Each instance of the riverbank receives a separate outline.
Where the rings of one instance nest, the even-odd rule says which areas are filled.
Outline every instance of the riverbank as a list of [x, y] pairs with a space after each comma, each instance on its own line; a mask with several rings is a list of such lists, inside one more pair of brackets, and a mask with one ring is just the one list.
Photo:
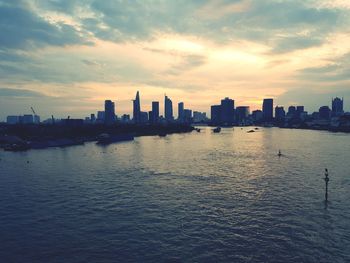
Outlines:
[[51, 147], [63, 147], [83, 144], [88, 141], [97, 141], [101, 134], [107, 134], [113, 136], [117, 136], [128, 135], [133, 137], [146, 136], [165, 136], [169, 134], [193, 132], [194, 128], [189, 125], [176, 124], [160, 125], [136, 125], [132, 124], [122, 125], [114, 125], [110, 126], [102, 125], [81, 125], [77, 126], [65, 125], [54, 125], [32, 124], [30, 125], [4, 125], [0, 127], [0, 147], [6, 150], [19, 151], [34, 149], [41, 149]]

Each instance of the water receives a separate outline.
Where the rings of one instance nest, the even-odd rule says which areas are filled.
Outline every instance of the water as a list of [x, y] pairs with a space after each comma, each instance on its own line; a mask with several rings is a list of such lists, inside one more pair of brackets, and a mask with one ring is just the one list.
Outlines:
[[[155, 137], [141, 137], [132, 142], [123, 143], [102, 147], [89, 143], [84, 146], [30, 151], [21, 153], [0, 152], [0, 262], [350, 262], [350, 135], [345, 134], [303, 130], [263, 129], [255, 133], [246, 133], [247, 128], [223, 129], [221, 134], [213, 134], [209, 128], [199, 133], [171, 135], [165, 138]], [[323, 172], [326, 166], [330, 171], [329, 204], [325, 209]], [[278, 158], [277, 153], [280, 148], [284, 156]]]

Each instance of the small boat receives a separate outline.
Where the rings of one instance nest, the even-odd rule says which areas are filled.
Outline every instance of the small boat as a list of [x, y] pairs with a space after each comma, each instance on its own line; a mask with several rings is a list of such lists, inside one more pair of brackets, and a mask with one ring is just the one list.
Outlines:
[[212, 132], [216, 133], [220, 133], [221, 131], [221, 127], [218, 127], [212, 130], [214, 131]]
[[194, 129], [196, 130], [196, 132], [200, 133], [201, 131], [201, 129], [199, 128]]
[[247, 133], [254, 133], [256, 131], [254, 130], [251, 130], [247, 131]]
[[278, 157], [281, 157], [282, 155], [281, 150], [279, 150], [278, 155]]
[[113, 143], [126, 141], [130, 141], [134, 140], [134, 136], [129, 134], [111, 135], [105, 133], [100, 135], [99, 135], [97, 139], [97, 144], [104, 145], [105, 145]]
[[257, 128], [256, 126], [255, 130], [259, 130], [258, 126]]
[[165, 132], [161, 132], [157, 135], [160, 137], [166, 137], [167, 135], [167, 133]]

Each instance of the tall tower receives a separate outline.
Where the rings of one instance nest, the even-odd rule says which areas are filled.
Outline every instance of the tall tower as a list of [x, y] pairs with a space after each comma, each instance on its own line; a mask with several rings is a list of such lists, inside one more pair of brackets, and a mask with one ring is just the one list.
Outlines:
[[110, 100], [106, 100], [105, 103], [105, 123], [106, 125], [110, 125], [114, 123], [115, 121], [115, 103]]
[[141, 111], [140, 98], [139, 91], [137, 91], [135, 100], [133, 100], [133, 119], [135, 123], [140, 123], [141, 121]]
[[178, 119], [180, 122], [184, 121], [184, 104], [185, 103], [181, 102], [179, 103], [178, 104]]
[[344, 114], [343, 102], [343, 98], [341, 99], [337, 97], [333, 99], [332, 100], [332, 115], [335, 116], [339, 116], [343, 114]]
[[169, 98], [165, 95], [165, 108], [164, 106], [165, 114], [165, 119], [168, 121], [173, 121], [173, 108], [171, 99]]
[[273, 120], [273, 99], [264, 99], [263, 102], [263, 120], [268, 122]]

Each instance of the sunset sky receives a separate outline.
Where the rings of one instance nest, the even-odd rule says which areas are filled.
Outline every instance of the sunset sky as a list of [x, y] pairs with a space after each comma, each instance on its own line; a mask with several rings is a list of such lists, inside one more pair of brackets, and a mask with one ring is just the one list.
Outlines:
[[234, 99], [237, 106], [249, 105], [253, 109], [261, 108], [262, 98], [272, 97], [278, 105], [302, 104], [311, 112], [323, 105], [330, 105], [331, 98], [336, 96], [345, 97], [345, 110], [350, 110], [350, 0], [344, 0], [137, 0], [0, 0], [0, 120], [4, 120], [7, 115], [30, 113], [31, 106], [44, 118], [53, 115], [57, 117], [83, 117], [102, 109], [105, 98], [116, 101], [116, 111], [119, 116], [132, 111], [132, 100], [138, 89], [141, 95], [141, 106], [143, 111], [150, 110], [151, 100], [160, 100], [162, 109], [165, 92], [173, 101], [175, 106], [180, 101], [185, 101], [185, 107], [209, 113], [211, 106], [227, 96]]

